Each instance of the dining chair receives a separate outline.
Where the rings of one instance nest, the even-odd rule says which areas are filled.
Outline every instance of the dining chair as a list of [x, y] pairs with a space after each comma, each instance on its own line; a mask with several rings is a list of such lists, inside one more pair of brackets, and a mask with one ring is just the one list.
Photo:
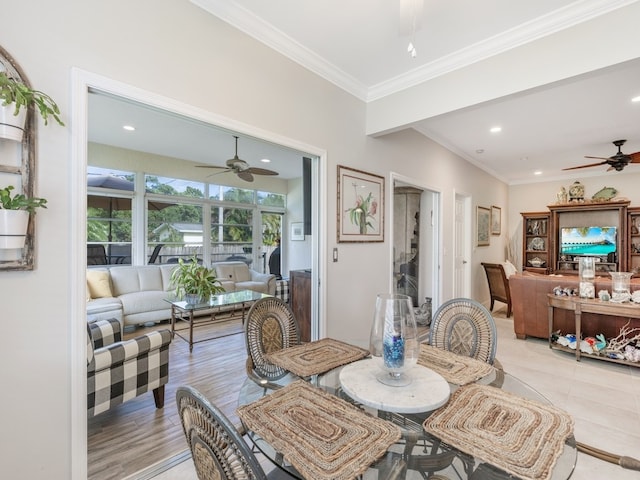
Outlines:
[[508, 278], [502, 264], [492, 263], [486, 263], [481, 263], [484, 268], [488, 282], [490, 294], [490, 306], [489, 310], [493, 311], [495, 300], [507, 304], [507, 318], [511, 316], [512, 312], [512, 304]]
[[246, 362], [246, 368], [247, 376], [260, 385], [270, 388], [278, 388], [282, 386], [273, 382], [289, 374], [287, 370], [274, 364], [267, 360], [266, 356], [270, 353], [299, 344], [300, 340], [298, 325], [293, 313], [288, 304], [276, 297], [265, 297], [255, 302], [251, 307], [247, 315], [245, 323], [245, 339], [248, 358]]
[[289, 479], [294, 478], [279, 468], [275, 468], [267, 474], [239, 431], [219, 409], [212, 404], [198, 391], [194, 388], [189, 386], [179, 386], [176, 391], [177, 408], [187, 443], [190, 449], [195, 467], [198, 480], [244, 480], [248, 479], [263, 480]]
[[494, 320], [490, 312], [481, 304], [474, 300], [466, 298], [456, 298], [446, 302], [439, 307], [432, 320], [428, 341], [429, 345], [482, 361], [494, 365], [497, 345], [497, 332]]

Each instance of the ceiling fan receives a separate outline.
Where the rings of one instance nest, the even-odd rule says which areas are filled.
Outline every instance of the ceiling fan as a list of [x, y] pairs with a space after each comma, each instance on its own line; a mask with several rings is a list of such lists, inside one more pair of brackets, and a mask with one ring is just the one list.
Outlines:
[[595, 163], [574, 167], [565, 168], [562, 170], [570, 170], [590, 167], [607, 164], [610, 166], [606, 171], [612, 170], [621, 171], [630, 163], [640, 163], [640, 152], [629, 154], [625, 154], [621, 152], [621, 147], [627, 140], [617, 140], [612, 142], [616, 146], [618, 147], [618, 152], [614, 155], [608, 158], [591, 156], [585, 156], [585, 158], [597, 159], [604, 160], [601, 162]]
[[278, 172], [266, 169], [250, 167], [248, 163], [238, 157], [238, 136], [234, 136], [235, 140], [235, 153], [234, 157], [226, 161], [226, 166], [200, 165], [196, 166], [200, 168], [213, 168], [224, 169], [211, 175], [215, 175], [229, 172], [233, 172], [240, 178], [248, 182], [253, 182], [254, 178], [253, 175], [278, 175]]

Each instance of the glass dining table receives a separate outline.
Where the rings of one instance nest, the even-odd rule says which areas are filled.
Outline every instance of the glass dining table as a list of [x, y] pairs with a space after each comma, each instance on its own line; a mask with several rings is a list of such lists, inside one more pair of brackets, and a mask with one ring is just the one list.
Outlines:
[[[417, 479], [436, 478], [440, 480], [453, 479], [491, 480], [519, 478], [451, 446], [426, 431], [422, 423], [436, 411], [416, 413], [402, 413], [373, 408], [362, 404], [350, 397], [341, 386], [340, 371], [345, 367], [338, 367], [324, 374], [307, 379], [310, 383], [333, 395], [348, 401], [373, 416], [387, 420], [398, 426], [401, 431], [401, 439], [390, 446], [382, 457], [369, 466], [368, 470], [360, 477], [364, 480], [385, 479]], [[549, 405], [549, 401], [534, 389], [510, 374], [495, 370], [475, 383], [496, 386], [503, 391], [533, 401]], [[570, 435], [566, 440], [548, 478], [552, 480], [565, 480], [571, 477], [577, 458], [577, 450], [574, 436]], [[246, 433], [257, 449], [277, 466], [296, 478], [305, 478], [277, 451], [266, 441], [254, 432], [248, 429]], [[250, 404], [277, 390], [269, 390], [247, 378], [239, 392], [238, 407]], [[283, 386], [299, 380], [297, 376], [291, 374], [280, 381]], [[451, 393], [460, 387], [450, 383]]]

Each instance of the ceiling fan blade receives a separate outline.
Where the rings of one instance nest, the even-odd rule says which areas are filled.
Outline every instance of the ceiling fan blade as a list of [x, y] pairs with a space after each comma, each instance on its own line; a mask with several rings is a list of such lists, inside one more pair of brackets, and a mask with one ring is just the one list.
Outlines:
[[252, 174], [247, 170], [243, 170], [245, 171], [239, 171], [237, 174], [239, 178], [248, 182], [253, 182], [254, 179]]
[[230, 169], [226, 169], [224, 170], [218, 171], [211, 174], [206, 177], [207, 178], [218, 175], [228, 173], [233, 171]]
[[583, 158], [598, 159], [605, 160], [609, 160], [609, 158], [593, 156], [586, 156]]
[[245, 170], [252, 174], [259, 175], [278, 175], [278, 172], [266, 169], [252, 167], [246, 170]]
[[640, 163], [640, 152], [636, 152], [628, 155], [632, 158], [631, 159], [629, 163]]
[[196, 168], [217, 168], [224, 169], [227, 171], [231, 171], [231, 169], [229, 167], [225, 166], [204, 165], [196, 165]]
[[563, 170], [571, 170], [575, 169], [586, 168], [601, 165], [607, 164], [609, 162], [607, 161], [602, 161], [604, 162], [600, 162], [591, 164], [583, 165], [575, 167], [571, 167], [562, 169]]

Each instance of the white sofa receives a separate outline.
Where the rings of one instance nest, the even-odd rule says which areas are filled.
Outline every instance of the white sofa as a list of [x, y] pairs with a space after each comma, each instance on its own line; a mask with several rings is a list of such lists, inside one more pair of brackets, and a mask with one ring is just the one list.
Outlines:
[[[88, 299], [87, 304], [87, 320], [91, 322], [113, 318], [117, 319], [123, 327], [158, 322], [171, 319], [171, 306], [166, 300], [173, 294], [173, 288], [170, 282], [171, 273], [176, 265], [172, 265], [114, 266], [88, 269], [87, 274]], [[228, 292], [239, 290], [252, 290], [273, 295], [276, 290], [275, 276], [270, 274], [261, 274], [252, 270], [243, 262], [222, 262], [213, 264], [222, 285]]]

